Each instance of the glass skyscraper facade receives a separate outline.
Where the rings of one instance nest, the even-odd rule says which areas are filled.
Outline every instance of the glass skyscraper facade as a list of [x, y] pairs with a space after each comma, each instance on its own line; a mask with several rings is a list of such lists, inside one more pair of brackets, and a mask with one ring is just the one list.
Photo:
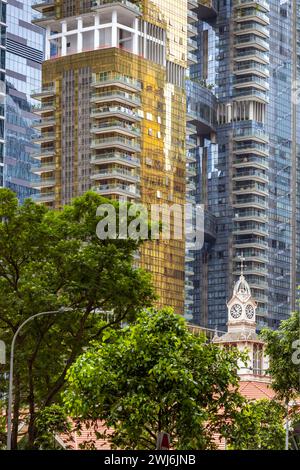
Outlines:
[[[198, 1], [193, 10], [197, 15], [197, 32], [192, 39], [198, 43], [197, 63], [191, 67], [190, 78], [198, 85], [188, 86], [188, 101], [195, 101], [195, 86], [207, 90], [193, 105], [204, 108], [208, 88], [216, 99], [216, 122], [215, 131], [211, 127], [202, 142], [197, 133], [196, 162], [196, 187], [193, 195], [206, 206], [207, 216], [204, 247], [195, 257], [193, 272], [193, 293], [192, 312], [195, 322], [207, 327], [226, 329], [226, 302], [240, 270], [241, 259], [245, 266], [244, 271], [258, 305], [257, 314], [258, 328], [267, 325], [275, 329], [281, 320], [287, 317], [295, 307], [299, 277], [299, 203], [300, 199], [299, 186], [299, 112], [295, 97], [299, 75], [299, 53], [297, 40], [299, 15], [299, 1], [295, 0], [234, 0], [220, 1]], [[208, 227], [215, 227], [209, 235]]]
[[5, 140], [5, 103], [6, 89], [5, 85], [6, 51], [6, 29], [7, 7], [6, 1], [0, 1], [0, 26], [1, 30], [0, 41], [0, 187], [4, 186], [4, 162]]
[[[46, 59], [43, 65], [42, 88], [32, 95], [41, 101], [39, 112], [41, 133], [36, 142], [40, 144], [41, 176], [39, 202], [55, 208], [67, 204], [75, 197], [90, 189], [109, 198], [144, 203], [148, 208], [152, 204], [169, 206], [175, 204], [184, 205], [186, 192], [185, 167], [186, 123], [185, 106], [186, 102], [185, 79], [188, 64], [194, 60], [187, 48], [187, 38], [195, 28], [192, 23], [194, 14], [187, 9], [187, 0], [111, 0], [84, 1], [40, 0], [33, 5], [39, 15], [33, 22], [46, 30]], [[140, 265], [152, 274], [153, 282], [159, 297], [158, 306], [171, 306], [180, 314], [184, 312], [185, 244], [183, 239], [147, 241], [141, 248]], [[172, 227], [181, 225], [179, 218], [173, 217]]]
[[44, 54], [44, 34], [43, 30], [31, 22], [33, 18], [32, 0], [7, 0], [7, 28], [6, 61], [6, 115], [5, 138], [5, 186], [16, 192], [20, 202], [36, 193], [35, 187], [39, 178], [35, 170], [38, 165], [38, 161], [34, 159], [34, 154], [38, 149], [37, 145], [33, 143], [33, 138], [37, 131], [33, 126], [37, 118], [33, 113], [33, 107], [36, 101], [31, 98], [32, 91], [41, 85], [41, 65]]

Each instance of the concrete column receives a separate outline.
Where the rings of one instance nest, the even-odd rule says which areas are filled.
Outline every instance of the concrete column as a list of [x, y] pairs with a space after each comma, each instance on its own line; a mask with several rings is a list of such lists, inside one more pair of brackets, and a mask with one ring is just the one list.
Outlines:
[[249, 113], [249, 120], [254, 120], [254, 102], [250, 102]]
[[78, 18], [77, 21], [77, 31], [78, 29], [77, 38], [77, 51], [78, 53], [82, 52], [83, 46], [83, 35], [82, 30], [83, 26], [83, 22], [82, 18]]
[[61, 54], [62, 56], [66, 56], [67, 54], [67, 39], [66, 35], [67, 29], [67, 25], [66, 21], [63, 21], [62, 24], [62, 31], [61, 48]]
[[117, 16], [117, 12], [115, 9], [112, 13], [112, 42], [111, 46], [114, 47], [118, 47], [118, 37], [117, 20], [118, 20]]
[[139, 43], [138, 26], [138, 20], [136, 17], [133, 22], [133, 27], [134, 31], [133, 36], [133, 47], [132, 52], [137, 55], [138, 55], [139, 51]]
[[100, 32], [99, 28], [100, 22], [100, 18], [99, 14], [95, 16], [94, 24], [95, 28], [94, 33], [94, 48], [95, 50], [99, 48], [100, 40]]

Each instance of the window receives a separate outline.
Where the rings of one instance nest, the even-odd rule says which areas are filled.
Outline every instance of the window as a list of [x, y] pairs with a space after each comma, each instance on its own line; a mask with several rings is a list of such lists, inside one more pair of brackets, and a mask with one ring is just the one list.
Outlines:
[[263, 349], [262, 345], [258, 344], [254, 344], [253, 349], [253, 373], [256, 375], [262, 375], [263, 373]]

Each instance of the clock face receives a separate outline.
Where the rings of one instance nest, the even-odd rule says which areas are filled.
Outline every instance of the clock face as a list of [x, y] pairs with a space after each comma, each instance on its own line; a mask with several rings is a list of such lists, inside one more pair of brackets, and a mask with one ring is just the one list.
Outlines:
[[252, 319], [254, 315], [254, 309], [252, 305], [247, 305], [245, 311], [246, 311], [246, 315], [248, 319]]
[[241, 305], [237, 304], [234, 304], [231, 308], [230, 312], [232, 317], [234, 318], [238, 318], [240, 317], [242, 313], [242, 309]]

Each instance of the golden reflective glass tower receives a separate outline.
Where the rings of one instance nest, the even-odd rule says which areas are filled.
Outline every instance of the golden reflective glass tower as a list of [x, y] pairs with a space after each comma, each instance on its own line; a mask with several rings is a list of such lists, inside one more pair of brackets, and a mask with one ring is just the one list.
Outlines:
[[[46, 29], [46, 59], [43, 65], [43, 84], [41, 89], [34, 91], [33, 97], [41, 101], [37, 111], [42, 118], [37, 125], [40, 129], [40, 152], [34, 157], [40, 160], [40, 202], [56, 208], [68, 203], [75, 197], [91, 189], [104, 196], [149, 204], [185, 204], [186, 99], [184, 90], [186, 70], [189, 64], [188, 39], [188, 12], [190, 1], [184, 0], [94, 0], [35, 0], [33, 7], [37, 12], [34, 22]], [[153, 280], [159, 296], [159, 305], [171, 305], [179, 314], [184, 312], [184, 272], [185, 240], [148, 241], [141, 251], [141, 265], [153, 274]]]

